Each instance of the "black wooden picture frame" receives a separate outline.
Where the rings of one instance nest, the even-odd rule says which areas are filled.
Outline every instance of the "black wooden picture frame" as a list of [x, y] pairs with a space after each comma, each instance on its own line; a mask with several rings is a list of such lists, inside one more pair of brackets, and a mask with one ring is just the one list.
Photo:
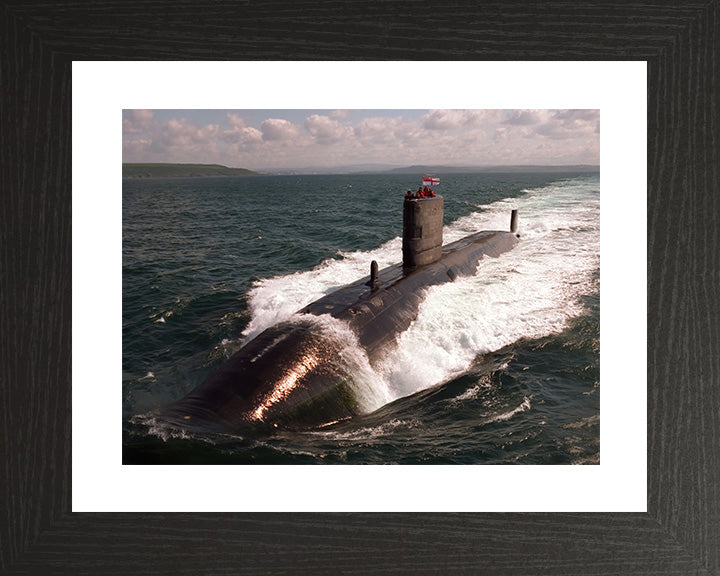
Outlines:
[[[122, 2], [82, 3], [5, 0], [0, 10], [0, 574], [434, 574], [720, 574], [720, 266], [718, 226], [720, 207], [720, 1], [710, 0], [683, 2], [485, 2], [318, 2]], [[646, 60], [648, 67], [648, 367], [648, 513], [408, 514], [404, 513], [142, 514], [71, 513], [72, 362], [82, 362], [82, 351], [72, 351], [72, 214], [71, 67], [76, 60]]]

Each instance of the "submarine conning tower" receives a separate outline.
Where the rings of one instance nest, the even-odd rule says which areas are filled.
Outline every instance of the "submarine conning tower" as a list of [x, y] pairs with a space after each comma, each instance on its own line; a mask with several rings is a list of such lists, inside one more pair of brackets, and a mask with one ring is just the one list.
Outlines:
[[439, 260], [442, 255], [444, 202], [441, 195], [429, 198], [405, 198], [403, 212], [403, 266], [407, 268], [426, 265]]

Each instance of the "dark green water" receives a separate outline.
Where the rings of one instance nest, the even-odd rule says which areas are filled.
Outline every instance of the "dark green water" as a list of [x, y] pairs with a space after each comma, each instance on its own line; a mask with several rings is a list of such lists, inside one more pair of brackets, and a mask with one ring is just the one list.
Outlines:
[[374, 391], [366, 403], [368, 414], [321, 429], [256, 438], [190, 434], [154, 420], [151, 411], [185, 395], [250, 338], [328, 292], [367, 274], [371, 259], [387, 266], [401, 259], [402, 197], [406, 189], [418, 186], [418, 178], [382, 175], [135, 180], [123, 181], [123, 463], [351, 464], [370, 463], [544, 464], [599, 463], [599, 175], [443, 174], [439, 191], [445, 198], [445, 242], [452, 241], [479, 229], [507, 229], [510, 208], [519, 208], [521, 245], [499, 258], [482, 261], [475, 276], [430, 289], [416, 321], [386, 357], [355, 374], [358, 383]]

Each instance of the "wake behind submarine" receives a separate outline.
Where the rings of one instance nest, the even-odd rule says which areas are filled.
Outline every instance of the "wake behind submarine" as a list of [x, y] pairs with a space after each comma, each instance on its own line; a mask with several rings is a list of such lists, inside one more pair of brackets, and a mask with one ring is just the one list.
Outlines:
[[299, 310], [295, 318], [270, 327], [243, 346], [216, 371], [183, 398], [157, 411], [154, 416], [173, 425], [199, 432], [238, 432], [312, 428], [356, 416], [361, 410], [348, 366], [341, 356], [345, 343], [326, 333], [314, 319], [326, 314], [347, 324], [372, 364], [416, 318], [425, 288], [474, 274], [483, 256], [496, 257], [518, 244], [517, 210], [512, 210], [510, 231], [482, 231], [442, 246], [444, 201], [441, 196], [418, 198], [405, 196], [403, 209], [402, 262], [378, 271], [377, 263], [372, 261], [370, 275], [335, 291]]

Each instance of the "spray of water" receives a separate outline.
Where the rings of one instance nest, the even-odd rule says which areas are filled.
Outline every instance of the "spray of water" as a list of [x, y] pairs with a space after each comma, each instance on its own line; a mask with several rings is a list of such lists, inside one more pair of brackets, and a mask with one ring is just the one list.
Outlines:
[[[597, 183], [569, 179], [544, 188], [528, 190], [520, 197], [477, 206], [477, 210], [444, 228], [444, 242], [451, 242], [481, 229], [508, 229], [510, 209], [519, 208], [521, 242], [515, 249], [497, 258], [482, 259], [475, 275], [428, 289], [416, 320], [397, 340], [397, 345], [372, 365], [358, 353], [354, 334], [338, 320], [328, 320], [327, 328], [335, 331], [340, 340], [349, 344], [346, 354], [366, 409], [374, 410], [384, 403], [446, 381], [466, 370], [478, 355], [499, 349], [522, 338], [535, 338], [563, 331], [569, 319], [582, 314], [584, 309], [579, 297], [598, 290], [592, 276], [599, 267], [599, 192]], [[381, 268], [398, 262], [401, 250], [401, 239], [396, 238], [372, 251], [344, 253], [312, 270], [258, 281], [248, 295], [252, 318], [243, 335], [246, 342], [271, 325], [291, 318], [297, 310], [328, 293], [366, 275], [371, 261], [377, 260]]]

